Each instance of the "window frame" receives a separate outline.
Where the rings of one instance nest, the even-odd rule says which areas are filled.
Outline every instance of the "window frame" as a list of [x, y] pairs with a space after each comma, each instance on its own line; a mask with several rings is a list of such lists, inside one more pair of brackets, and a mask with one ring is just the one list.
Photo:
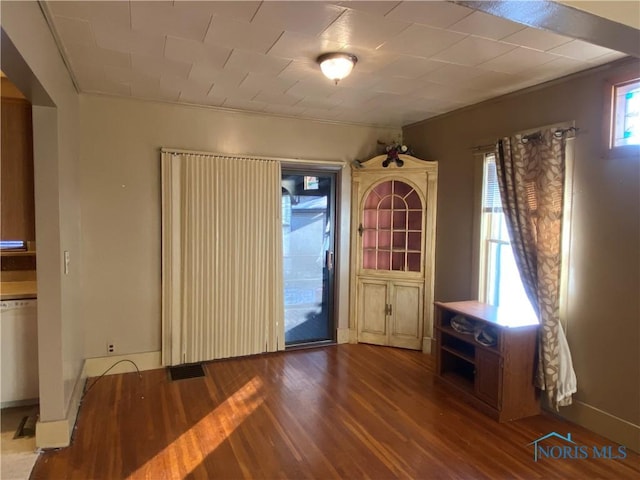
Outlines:
[[617, 88], [622, 87], [636, 81], [640, 81], [640, 75], [636, 69], [630, 68], [624, 72], [617, 76], [605, 80], [604, 93], [604, 97], [602, 135], [602, 157], [606, 159], [635, 157], [637, 159], [640, 155], [640, 145], [628, 145], [614, 146], [615, 130], [615, 112], [616, 94]]
[[[575, 137], [567, 137], [565, 156], [565, 180], [561, 251], [562, 263], [560, 278], [559, 306], [560, 321], [566, 334], [569, 328], [568, 322], [569, 300], [568, 292], [570, 291], [572, 257], [571, 253], [572, 241], [572, 220], [574, 188], [573, 184], [575, 165]], [[484, 160], [487, 154], [495, 154], [494, 148], [479, 148], [474, 151], [474, 200], [472, 266], [472, 275], [471, 288], [479, 301], [484, 302], [486, 290], [483, 278], [484, 269], [482, 263], [487, 261], [481, 249], [482, 239], [482, 209], [484, 189]], [[545, 126], [520, 133], [526, 134], [545, 128], [555, 127], [565, 129], [574, 126], [574, 122], [562, 122], [564, 123]]]

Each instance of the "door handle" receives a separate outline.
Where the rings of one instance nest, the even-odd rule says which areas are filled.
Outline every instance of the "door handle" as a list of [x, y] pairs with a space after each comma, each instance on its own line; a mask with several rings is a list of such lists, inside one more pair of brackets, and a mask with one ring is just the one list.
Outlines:
[[385, 304], [385, 315], [392, 315], [392, 305], [390, 304]]
[[334, 252], [330, 250], [327, 250], [326, 255], [326, 264], [327, 270], [332, 271], [334, 267]]
[[392, 306], [390, 303], [388, 306], [388, 315], [392, 315]]

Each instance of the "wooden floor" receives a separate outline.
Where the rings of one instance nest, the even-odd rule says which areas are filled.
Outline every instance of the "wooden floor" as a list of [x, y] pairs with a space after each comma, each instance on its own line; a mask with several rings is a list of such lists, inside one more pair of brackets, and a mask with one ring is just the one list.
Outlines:
[[464, 403], [434, 380], [431, 356], [422, 353], [360, 344], [329, 347], [207, 363], [206, 377], [170, 382], [165, 370], [144, 371], [140, 380], [136, 374], [113, 375], [101, 379], [84, 398], [72, 447], [42, 454], [33, 471], [31, 479], [210, 478], [343, 478], [457, 478], [461, 479], [542, 478], [640, 478], [640, 457], [628, 451], [627, 459], [534, 459], [532, 441], [551, 432], [570, 433], [577, 444], [589, 447], [609, 445], [613, 443], [580, 427], [547, 414], [500, 425]]

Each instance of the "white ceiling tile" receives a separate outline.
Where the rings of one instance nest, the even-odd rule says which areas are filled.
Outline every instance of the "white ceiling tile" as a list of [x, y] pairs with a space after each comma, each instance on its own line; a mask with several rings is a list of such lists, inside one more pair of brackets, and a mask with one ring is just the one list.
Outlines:
[[479, 37], [469, 36], [458, 43], [448, 48], [433, 56], [432, 59], [463, 65], [474, 66], [501, 55], [517, 47], [513, 45]]
[[269, 104], [285, 105], [289, 106], [293, 106], [299, 102], [302, 98], [287, 94], [273, 94], [265, 92], [261, 92], [253, 98], [254, 101], [258, 101], [265, 102]]
[[177, 102], [180, 97], [180, 90], [171, 90], [160, 87], [160, 82], [148, 82], [136, 81], [131, 84], [131, 96], [139, 98], [145, 98], [155, 100]]
[[485, 72], [478, 68], [467, 66], [449, 64], [441, 68], [427, 74], [423, 78], [428, 81], [445, 85], [458, 85]]
[[136, 70], [154, 77], [160, 77], [164, 75], [170, 75], [187, 78], [188, 74], [191, 69], [191, 64], [172, 60], [164, 58], [159, 58], [133, 54], [131, 57], [132, 67]]
[[402, 56], [395, 56], [396, 59], [386, 67], [386, 71], [393, 76], [410, 79], [415, 79], [449, 64], [443, 62], [416, 57]]
[[406, 29], [410, 23], [396, 21], [359, 11], [347, 10], [344, 14], [322, 33], [322, 37], [334, 42], [358, 46], [370, 49], [375, 49], [389, 39]]
[[323, 109], [327, 110], [335, 107], [340, 104], [340, 100], [329, 98], [305, 97], [301, 100], [295, 105], [308, 109]]
[[159, 77], [153, 77], [144, 72], [142, 72], [129, 68], [106, 66], [103, 67], [104, 75], [107, 80], [119, 83], [150, 82], [159, 80]]
[[102, 48], [95, 45], [68, 43], [64, 44], [71, 57], [71, 63], [76, 62], [104, 66], [129, 67], [131, 64], [130, 54]]
[[278, 76], [284, 79], [290, 79], [295, 81], [300, 80], [311, 80], [317, 78], [318, 75], [322, 75], [319, 66], [315, 61], [303, 60], [292, 60]]
[[361, 106], [369, 101], [378, 94], [370, 91], [364, 91], [352, 88], [346, 88], [339, 84], [335, 90], [335, 92], [331, 94], [329, 98], [339, 101], [340, 105], [343, 106], [352, 108]]
[[546, 51], [568, 42], [572, 40], [570, 38], [546, 31], [532, 28], [526, 28], [515, 33], [503, 38], [502, 41], [543, 51]]
[[216, 86], [227, 88], [237, 88], [247, 75], [247, 72], [238, 70], [217, 68], [212, 66], [199, 63], [193, 65], [192, 69], [190, 70], [188, 78], [203, 82], [213, 81]]
[[95, 44], [95, 39], [89, 21], [77, 18], [57, 17], [56, 16], [55, 23], [57, 33], [68, 42], [76, 43]]
[[441, 113], [453, 110], [462, 107], [465, 103], [450, 99], [419, 97], [415, 97], [411, 103], [413, 108], [424, 111]]
[[549, 50], [547, 52], [583, 61], [588, 61], [603, 55], [614, 52], [612, 50], [585, 42], [580, 40], [574, 40]]
[[499, 40], [527, 28], [524, 25], [498, 17], [479, 11], [475, 11], [470, 15], [450, 26], [449, 30], [465, 33], [496, 40]]
[[175, 0], [174, 3], [178, 4], [182, 7], [199, 12], [202, 15], [212, 15], [219, 16], [239, 21], [248, 22], [252, 19], [261, 3], [260, 1], [203, 1]]
[[227, 68], [255, 73], [270, 75], [278, 75], [290, 62], [290, 60], [274, 56], [269, 56], [257, 53], [239, 50], [234, 50], [224, 67]]
[[399, 78], [399, 77], [386, 76], [371, 89], [374, 91], [384, 93], [388, 93], [402, 95], [409, 94], [419, 88], [422, 83], [420, 80]]
[[222, 98], [231, 98], [241, 100], [251, 100], [259, 93], [259, 89], [251, 88], [233, 87], [220, 83], [215, 83], [209, 92], [210, 97], [211, 96]]
[[519, 72], [519, 75], [527, 77], [536, 78], [544, 81], [555, 78], [560, 78], [571, 73], [589, 68], [591, 67], [591, 64], [566, 57], [558, 57], [558, 58], [544, 64]]
[[100, 93], [123, 96], [131, 96], [131, 89], [129, 83], [113, 82], [104, 78], [100, 79], [85, 80], [82, 87], [85, 91], [95, 93]]
[[519, 47], [504, 54], [479, 65], [483, 69], [506, 73], [515, 74], [546, 63], [558, 58], [557, 56], [544, 52], [524, 47]]
[[613, 61], [627, 56], [626, 54], [620, 52], [612, 51], [601, 56], [590, 59], [589, 62], [594, 64], [599, 65]]
[[346, 45], [338, 42], [332, 42], [325, 38], [314, 36], [306, 35], [294, 32], [284, 32], [282, 35], [268, 52], [267, 54], [289, 59], [300, 58], [306, 59], [315, 63], [316, 58], [322, 53], [341, 50]]
[[232, 98], [227, 98], [222, 105], [224, 107], [240, 110], [248, 111], [261, 112], [269, 105], [264, 102], [260, 102], [249, 100], [240, 99]]
[[395, 7], [401, 3], [400, 1], [369, 1], [354, 0], [350, 1], [336, 2], [336, 4], [355, 10], [361, 10], [373, 14], [383, 16], [390, 12]]
[[252, 21], [254, 24], [312, 35], [318, 35], [337, 18], [345, 9], [337, 6], [322, 2], [276, 1], [267, 1], [262, 3]]
[[282, 30], [262, 25], [238, 21], [219, 16], [213, 18], [206, 34], [204, 42], [209, 44], [226, 47], [242, 49], [264, 54], [271, 48], [282, 33]]
[[206, 32], [212, 15], [202, 15], [198, 10], [191, 10], [186, 6], [181, 6], [179, 2], [175, 5], [171, 2], [161, 2], [131, 1], [130, 5], [131, 11], [131, 25], [133, 29], [157, 34], [173, 36], [203, 41]]
[[445, 28], [455, 23], [473, 13], [472, 9], [443, 1], [404, 1], [390, 12], [387, 14], [387, 18], [441, 28]]
[[316, 80], [299, 81], [289, 89], [285, 93], [299, 97], [328, 97], [335, 93], [337, 86], [330, 82], [324, 82], [320, 77]]
[[211, 82], [203, 82], [172, 75], [165, 75], [160, 78], [160, 88], [164, 90], [171, 91], [179, 90], [181, 93], [187, 93], [191, 96], [206, 96], [211, 90], [213, 83]]
[[165, 45], [164, 56], [168, 59], [184, 63], [205, 63], [215, 67], [223, 67], [231, 53], [231, 49], [219, 46], [202, 43], [195, 40], [186, 39], [168, 36]]
[[[64, 53], [81, 91], [214, 106], [310, 118], [326, 119], [396, 127], [620, 58], [623, 54], [541, 30], [529, 28], [448, 2], [347, 1], [343, 2], [231, 2], [174, 0], [147, 2], [125, 0], [110, 2], [47, 2]], [[346, 51], [359, 57], [352, 74], [336, 85], [322, 75], [315, 58], [326, 51]]]
[[517, 85], [522, 79], [521, 77], [514, 75], [500, 72], [490, 71], [485, 71], [473, 77], [458, 83], [462, 88], [472, 89], [484, 92], [500, 89], [511, 84]]
[[413, 92], [412, 95], [424, 98], [428, 98], [437, 99], [443, 101], [459, 102], [465, 104], [470, 104], [482, 97], [482, 92], [471, 89], [464, 88], [450, 84], [440, 84], [432, 82], [425, 82], [422, 87]]
[[400, 54], [411, 55], [427, 58], [465, 39], [467, 35], [435, 28], [417, 25], [413, 25], [408, 28], [382, 45], [380, 51], [393, 52]]
[[123, 27], [119, 25], [115, 26], [101, 22], [95, 22], [93, 26], [96, 42], [100, 47], [125, 53], [133, 53], [143, 55], [161, 57], [163, 54], [165, 42], [165, 36], [157, 34], [149, 34], [144, 32], [132, 31], [128, 25]]
[[255, 89], [256, 93], [259, 91], [264, 91], [272, 93], [282, 94], [296, 83], [295, 80], [287, 80], [279, 77], [255, 74], [250, 72], [244, 79], [240, 85], [241, 88], [251, 89]]
[[108, 78], [105, 74], [105, 68], [99, 65], [86, 64], [78, 62], [74, 64], [74, 73], [76, 78], [80, 84], [80, 88], [84, 89], [86, 84], [95, 83], [105, 80], [105, 78], [110, 81], [114, 81], [118, 83], [122, 83], [121, 79]]
[[55, 16], [61, 16], [79, 18], [90, 21], [93, 24], [101, 23], [111, 25], [130, 26], [130, 13], [128, 0], [122, 0], [118, 1], [94, 1], [90, 2], [72, 1], [48, 1], [47, 6]]
[[358, 73], [366, 73], [379, 72], [386, 69], [397, 57], [397, 56], [389, 52], [382, 52], [378, 50], [366, 48], [354, 45], [346, 45], [343, 50], [356, 56], [358, 60], [354, 69]]

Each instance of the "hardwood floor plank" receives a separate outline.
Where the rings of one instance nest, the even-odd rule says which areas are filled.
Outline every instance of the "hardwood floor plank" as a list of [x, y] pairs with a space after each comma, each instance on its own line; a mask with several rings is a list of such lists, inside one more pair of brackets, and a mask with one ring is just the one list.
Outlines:
[[31, 479], [191, 479], [410, 478], [494, 479], [579, 478], [640, 478], [640, 456], [629, 451], [626, 459], [533, 459], [532, 441], [553, 431], [564, 435], [570, 431], [575, 441], [590, 448], [611, 445], [610, 441], [548, 413], [508, 423], [498, 423], [467, 404], [434, 378], [432, 357], [418, 352], [359, 344], [334, 346], [206, 363], [204, 377], [171, 382], [164, 369], [145, 372], [104, 377], [84, 396], [72, 445], [66, 449], [45, 452], [36, 463]]

